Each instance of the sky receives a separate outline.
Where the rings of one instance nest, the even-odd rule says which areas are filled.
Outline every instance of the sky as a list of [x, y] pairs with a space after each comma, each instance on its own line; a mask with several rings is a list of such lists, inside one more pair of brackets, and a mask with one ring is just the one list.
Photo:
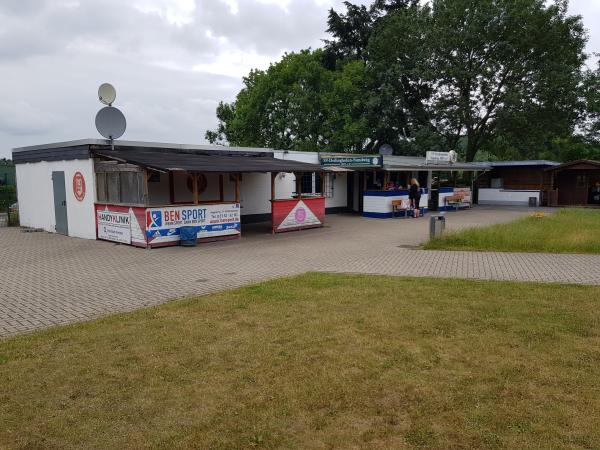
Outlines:
[[[100, 138], [94, 126], [95, 115], [102, 106], [97, 99], [97, 88], [101, 83], [110, 82], [118, 90], [115, 104], [127, 118], [127, 130], [122, 139], [193, 144], [203, 144], [205, 131], [217, 125], [215, 111], [219, 101], [232, 102], [242, 86], [242, 79], [252, 68], [265, 69], [287, 52], [319, 47], [327, 36], [325, 32], [327, 14], [330, 7], [341, 10], [342, 0], [0, 0], [0, 157], [10, 157], [11, 148], [86, 138]], [[582, 15], [590, 36], [588, 52], [600, 52], [600, 23], [594, 23], [600, 16], [600, 0], [571, 0], [570, 13]], [[353, 1], [368, 4], [371, 0]]]

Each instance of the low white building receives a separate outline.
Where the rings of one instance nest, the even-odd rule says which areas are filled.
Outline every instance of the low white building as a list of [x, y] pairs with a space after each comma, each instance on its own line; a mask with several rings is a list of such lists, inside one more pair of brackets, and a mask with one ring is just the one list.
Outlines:
[[326, 213], [353, 211], [372, 218], [391, 218], [394, 206], [408, 201], [408, 186], [413, 177], [422, 185], [420, 208], [424, 214], [428, 209], [443, 210], [451, 204], [447, 201], [460, 197], [464, 204], [471, 202], [470, 187], [434, 186], [437, 172], [468, 171], [479, 172], [487, 170], [486, 163], [428, 164], [425, 158], [414, 157], [286, 151], [267, 149], [122, 141], [115, 141], [113, 146], [104, 139], [79, 140], [13, 149], [13, 157], [16, 167], [21, 225], [86, 239], [106, 239], [146, 247], [172, 244], [179, 240], [181, 227], [195, 227], [198, 239], [238, 238], [244, 223], [271, 221], [273, 233], [323, 225]]
[[[323, 172], [316, 153], [289, 152], [258, 149], [117, 141], [112, 149], [106, 140], [88, 139], [20, 148], [12, 150], [17, 172], [18, 194], [21, 225], [81, 238], [92, 239], [100, 238], [142, 245], [143, 241], [167, 243], [178, 237], [178, 225], [193, 225], [199, 228], [198, 239], [239, 236], [242, 223], [274, 220], [274, 214], [290, 214], [300, 200], [306, 211], [301, 222], [287, 220], [285, 224], [278, 223], [272, 230], [276, 232], [322, 225], [326, 209], [331, 212], [347, 208], [346, 173]], [[170, 228], [150, 230], [145, 215], [151, 211], [162, 216], [161, 207], [184, 215], [186, 206], [195, 207], [206, 206], [206, 214], [213, 214], [202, 222], [183, 220]], [[124, 232], [119, 229], [119, 221], [127, 221], [127, 213], [131, 217], [130, 230]], [[151, 232], [175, 233], [155, 239], [150, 236]], [[217, 218], [229, 214], [229, 218], [220, 223]], [[288, 217], [277, 217], [283, 222]]]

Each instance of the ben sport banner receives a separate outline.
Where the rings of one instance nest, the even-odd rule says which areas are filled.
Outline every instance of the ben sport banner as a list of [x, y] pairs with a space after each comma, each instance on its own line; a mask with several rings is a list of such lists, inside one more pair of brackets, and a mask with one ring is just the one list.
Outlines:
[[241, 225], [240, 214], [240, 206], [237, 202], [230, 204], [222, 204], [172, 207], [150, 208], [146, 209], [146, 235], [149, 244], [166, 243], [180, 240], [180, 227], [194, 227], [198, 239], [240, 234]]

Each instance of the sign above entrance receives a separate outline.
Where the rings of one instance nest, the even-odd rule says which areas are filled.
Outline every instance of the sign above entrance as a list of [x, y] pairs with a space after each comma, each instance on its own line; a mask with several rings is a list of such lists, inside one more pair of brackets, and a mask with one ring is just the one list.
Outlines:
[[373, 155], [375, 156], [355, 156], [327, 157], [321, 157], [320, 160], [321, 165], [327, 167], [335, 166], [342, 167], [381, 167], [383, 163], [383, 159], [382, 156]]
[[452, 151], [448, 152], [444, 152], [426, 151], [426, 164], [437, 164], [442, 163], [449, 164], [457, 162], [457, 156], [456, 152]]

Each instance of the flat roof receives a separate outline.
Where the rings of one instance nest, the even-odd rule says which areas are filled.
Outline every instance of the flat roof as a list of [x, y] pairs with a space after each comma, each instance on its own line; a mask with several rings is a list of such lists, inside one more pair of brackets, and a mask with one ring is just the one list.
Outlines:
[[284, 172], [320, 172], [327, 170], [319, 165], [280, 159], [260, 153], [251, 154], [245, 153], [211, 154], [181, 150], [165, 149], [150, 149], [133, 148], [124, 150], [112, 150], [108, 149], [98, 150], [92, 150], [93, 155], [150, 169], [161, 171], [178, 171], [215, 173]]
[[[215, 145], [197, 145], [139, 141], [115, 140], [114, 147], [160, 148], [164, 149], [185, 150], [216, 151], [268, 152], [272, 152], [275, 150], [268, 148], [242, 147], [234, 147]], [[35, 150], [44, 150], [65, 148], [83, 146], [110, 146], [112, 141], [104, 139], [97, 139], [85, 138], [87, 139], [74, 140], [14, 148], [12, 153]]]
[[560, 165], [561, 163], [555, 161], [547, 160], [522, 160], [520, 161], [514, 160], [510, 161], [496, 161], [490, 162], [492, 167], [508, 167], [531, 166], [546, 166], [551, 167]]

